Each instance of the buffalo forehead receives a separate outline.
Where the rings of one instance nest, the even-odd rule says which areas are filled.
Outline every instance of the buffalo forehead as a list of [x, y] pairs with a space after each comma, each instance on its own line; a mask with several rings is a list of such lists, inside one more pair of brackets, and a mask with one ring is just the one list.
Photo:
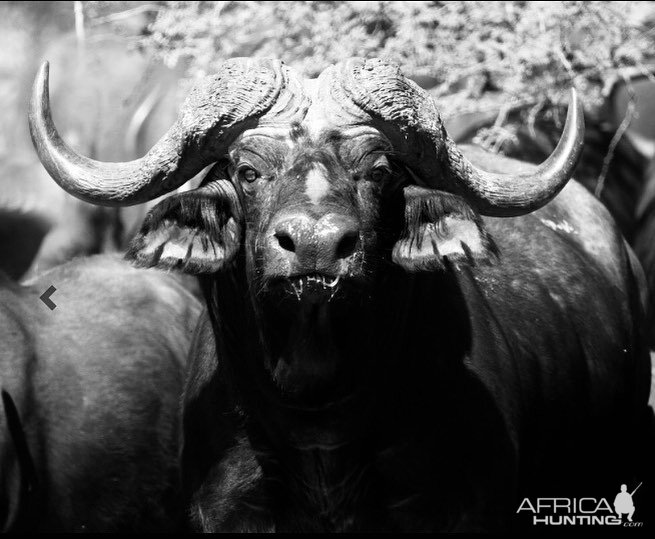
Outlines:
[[362, 155], [375, 150], [392, 151], [393, 146], [384, 134], [374, 127], [366, 125], [335, 125], [331, 123], [323, 123], [319, 129], [314, 129], [305, 121], [299, 124], [290, 124], [273, 127], [269, 126], [253, 128], [245, 131], [233, 144], [229, 155], [234, 159], [247, 152], [254, 152], [275, 164], [302, 156], [306, 158], [311, 150], [324, 155], [330, 153], [342, 161], [357, 161]]
[[330, 74], [326, 74], [316, 79], [303, 79], [301, 85], [287, 88], [287, 93], [296, 93], [291, 101], [300, 102], [306, 105], [298, 114], [291, 115], [273, 110], [261, 117], [257, 128], [250, 131], [286, 140], [288, 144], [293, 145], [293, 125], [299, 125], [301, 129], [313, 142], [317, 143], [325, 138], [326, 134], [337, 131], [348, 137], [355, 137], [364, 134], [373, 134], [381, 137], [380, 132], [372, 126], [372, 120], [364, 111], [347, 103], [335, 101], [329, 90], [330, 84], [324, 77]]

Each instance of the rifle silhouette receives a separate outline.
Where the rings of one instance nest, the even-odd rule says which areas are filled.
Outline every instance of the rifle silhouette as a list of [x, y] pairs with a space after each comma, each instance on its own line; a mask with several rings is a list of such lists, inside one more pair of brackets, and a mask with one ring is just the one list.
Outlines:
[[644, 482], [640, 482], [638, 486], [632, 491], [631, 496], [635, 495], [634, 494], [643, 483]]

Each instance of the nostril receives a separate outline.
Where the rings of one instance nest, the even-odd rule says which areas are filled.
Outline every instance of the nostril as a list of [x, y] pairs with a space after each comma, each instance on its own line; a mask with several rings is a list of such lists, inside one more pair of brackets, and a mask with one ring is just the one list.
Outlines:
[[355, 232], [348, 232], [342, 237], [337, 246], [336, 255], [339, 259], [348, 257], [353, 254], [357, 245], [358, 239], [358, 234]]
[[281, 248], [287, 251], [295, 252], [296, 248], [293, 240], [287, 233], [283, 232], [276, 232], [274, 235], [278, 241]]

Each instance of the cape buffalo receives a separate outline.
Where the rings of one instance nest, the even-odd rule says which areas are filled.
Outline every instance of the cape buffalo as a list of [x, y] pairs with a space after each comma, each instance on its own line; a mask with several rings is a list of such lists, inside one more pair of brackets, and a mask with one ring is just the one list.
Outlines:
[[305, 80], [278, 60], [232, 59], [191, 91], [173, 127], [141, 160], [106, 164], [77, 154], [59, 137], [49, 112], [46, 64], [37, 75], [30, 109], [31, 134], [41, 161], [60, 186], [84, 200], [105, 205], [127, 205], [146, 201], [176, 188], [210, 163], [217, 163], [198, 189], [165, 199], [149, 213], [129, 253], [137, 265], [173, 268], [199, 275], [209, 312], [197, 329], [183, 403], [183, 474], [192, 524], [203, 531], [371, 531], [498, 530], [522, 523], [516, 512], [522, 497], [597, 496], [639, 477], [634, 441], [647, 412], [650, 360], [641, 336], [643, 275], [606, 209], [575, 181], [566, 185], [580, 153], [584, 127], [581, 106], [573, 93], [563, 137], [552, 155], [538, 168], [471, 149], [469, 159], [447, 135], [434, 102], [394, 66], [379, 60], [352, 59], [328, 68], [315, 80]]
[[[178, 409], [186, 368], [186, 359], [200, 308], [199, 302], [173, 277], [157, 271], [144, 273], [113, 257], [100, 256], [74, 261], [50, 271], [24, 286], [16, 285], [0, 272], [0, 381], [4, 411], [0, 416], [0, 529], [14, 531], [168, 531], [180, 525], [178, 465]], [[53, 284], [57, 289], [51, 299], [56, 306], [52, 311], [38, 298]]]

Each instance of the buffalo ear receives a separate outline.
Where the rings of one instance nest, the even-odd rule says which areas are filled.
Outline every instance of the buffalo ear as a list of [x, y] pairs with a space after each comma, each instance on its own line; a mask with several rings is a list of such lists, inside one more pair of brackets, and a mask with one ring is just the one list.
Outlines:
[[446, 268], [445, 259], [456, 267], [463, 264], [492, 263], [497, 257], [497, 248], [485, 228], [483, 221], [474, 209], [461, 197], [442, 191], [414, 186], [409, 186], [404, 188], [405, 202], [405, 224], [403, 233], [394, 246], [392, 256], [395, 263], [412, 272], [442, 270]]
[[126, 257], [140, 267], [156, 267], [162, 269], [174, 269], [193, 274], [213, 273], [221, 269], [235, 258], [240, 246], [242, 229], [240, 204], [234, 186], [227, 180], [216, 180], [194, 190], [170, 196], [155, 206], [147, 215], [140, 230], [133, 240]]

